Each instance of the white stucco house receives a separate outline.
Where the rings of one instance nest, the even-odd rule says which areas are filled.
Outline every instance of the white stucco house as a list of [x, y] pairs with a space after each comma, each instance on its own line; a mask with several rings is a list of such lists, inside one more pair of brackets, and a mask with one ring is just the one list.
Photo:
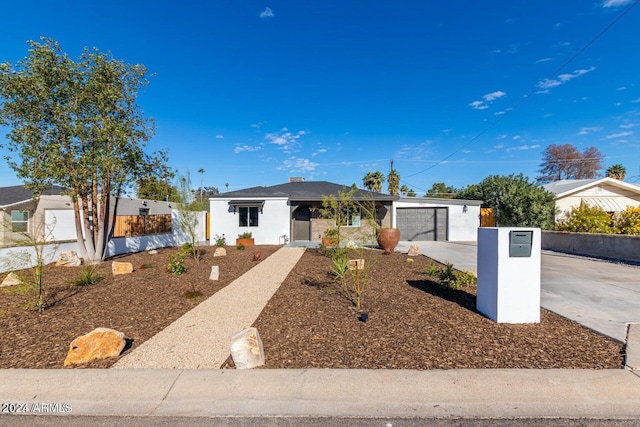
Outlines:
[[555, 204], [557, 209], [556, 222], [567, 216], [571, 209], [584, 204], [595, 207], [599, 207], [609, 213], [622, 212], [627, 206], [640, 207], [640, 185], [626, 182], [612, 178], [606, 177], [597, 179], [563, 180], [557, 181], [543, 185], [545, 189], [555, 195]]
[[[323, 196], [336, 195], [347, 186], [325, 181], [310, 181], [296, 180], [284, 184], [254, 187], [220, 194], [210, 198], [210, 244], [215, 244], [216, 237], [224, 235], [228, 244], [233, 244], [237, 236], [245, 232], [251, 232], [256, 244], [283, 244], [287, 242], [319, 242], [329, 224], [328, 220], [320, 217], [318, 210], [322, 205]], [[414, 241], [423, 240], [446, 240], [475, 241], [480, 221], [480, 201], [427, 198], [404, 198], [358, 189], [354, 196], [354, 200], [375, 202], [375, 220], [379, 226], [400, 228], [402, 240]], [[355, 231], [367, 227], [357, 211], [349, 217], [347, 228]]]

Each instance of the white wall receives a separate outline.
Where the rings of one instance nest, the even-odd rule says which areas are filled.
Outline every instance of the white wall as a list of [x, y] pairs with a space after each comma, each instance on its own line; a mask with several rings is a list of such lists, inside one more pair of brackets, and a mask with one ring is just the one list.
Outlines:
[[[265, 198], [265, 203], [262, 210], [259, 214], [257, 227], [240, 227], [238, 215], [234, 213], [233, 207], [229, 205], [229, 199], [216, 199], [210, 199], [210, 233], [211, 245], [215, 244], [215, 236], [224, 234], [228, 245], [234, 245], [238, 235], [246, 231], [251, 232], [256, 245], [269, 244], [277, 245], [283, 242], [282, 236], [285, 235], [289, 238], [290, 230], [290, 209], [287, 198]], [[256, 200], [256, 197], [246, 200]], [[238, 197], [233, 200], [243, 200]]]
[[456, 199], [418, 199], [412, 200], [403, 199], [393, 202], [393, 226], [396, 227], [397, 208], [436, 207], [448, 207], [448, 241], [477, 241], [477, 230], [480, 224], [480, 201], [467, 201]]
[[[172, 216], [172, 225], [174, 237], [177, 245], [181, 245], [185, 243], [191, 242], [191, 237], [186, 234], [181, 230], [180, 225], [180, 214], [178, 210], [174, 210], [171, 212]], [[196, 242], [202, 242], [206, 240], [206, 210], [201, 212], [194, 212], [197, 216], [196, 235]]]

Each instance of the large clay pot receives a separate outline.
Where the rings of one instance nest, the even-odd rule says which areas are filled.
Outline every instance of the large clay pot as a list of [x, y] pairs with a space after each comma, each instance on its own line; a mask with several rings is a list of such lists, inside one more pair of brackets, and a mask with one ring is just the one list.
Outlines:
[[393, 252], [398, 243], [400, 239], [400, 230], [393, 228], [383, 228], [379, 230], [377, 238], [378, 245], [383, 249], [385, 254], [389, 254]]
[[254, 246], [254, 238], [237, 238], [236, 241], [236, 246], [241, 245], [246, 246], [244, 247], [250, 246]]

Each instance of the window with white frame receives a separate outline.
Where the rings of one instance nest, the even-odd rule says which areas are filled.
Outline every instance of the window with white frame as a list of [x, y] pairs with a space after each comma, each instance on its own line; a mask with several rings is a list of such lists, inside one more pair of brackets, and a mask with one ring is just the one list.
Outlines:
[[361, 227], [361, 207], [348, 207], [343, 209], [341, 225], [346, 226]]
[[21, 211], [15, 210], [11, 212], [11, 226], [13, 232], [27, 232], [28, 228], [29, 212], [27, 211]]
[[258, 216], [260, 208], [256, 206], [252, 206], [244, 207], [240, 206], [239, 208], [238, 206], [239, 224], [240, 227], [258, 227]]

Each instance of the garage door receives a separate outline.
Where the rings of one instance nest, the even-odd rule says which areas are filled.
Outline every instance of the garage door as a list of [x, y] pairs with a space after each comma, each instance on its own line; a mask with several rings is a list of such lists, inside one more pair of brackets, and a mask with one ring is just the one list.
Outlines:
[[445, 206], [435, 208], [398, 208], [396, 211], [397, 216], [396, 221], [396, 226], [401, 232], [401, 240], [416, 241], [447, 241], [447, 230], [448, 210]]

